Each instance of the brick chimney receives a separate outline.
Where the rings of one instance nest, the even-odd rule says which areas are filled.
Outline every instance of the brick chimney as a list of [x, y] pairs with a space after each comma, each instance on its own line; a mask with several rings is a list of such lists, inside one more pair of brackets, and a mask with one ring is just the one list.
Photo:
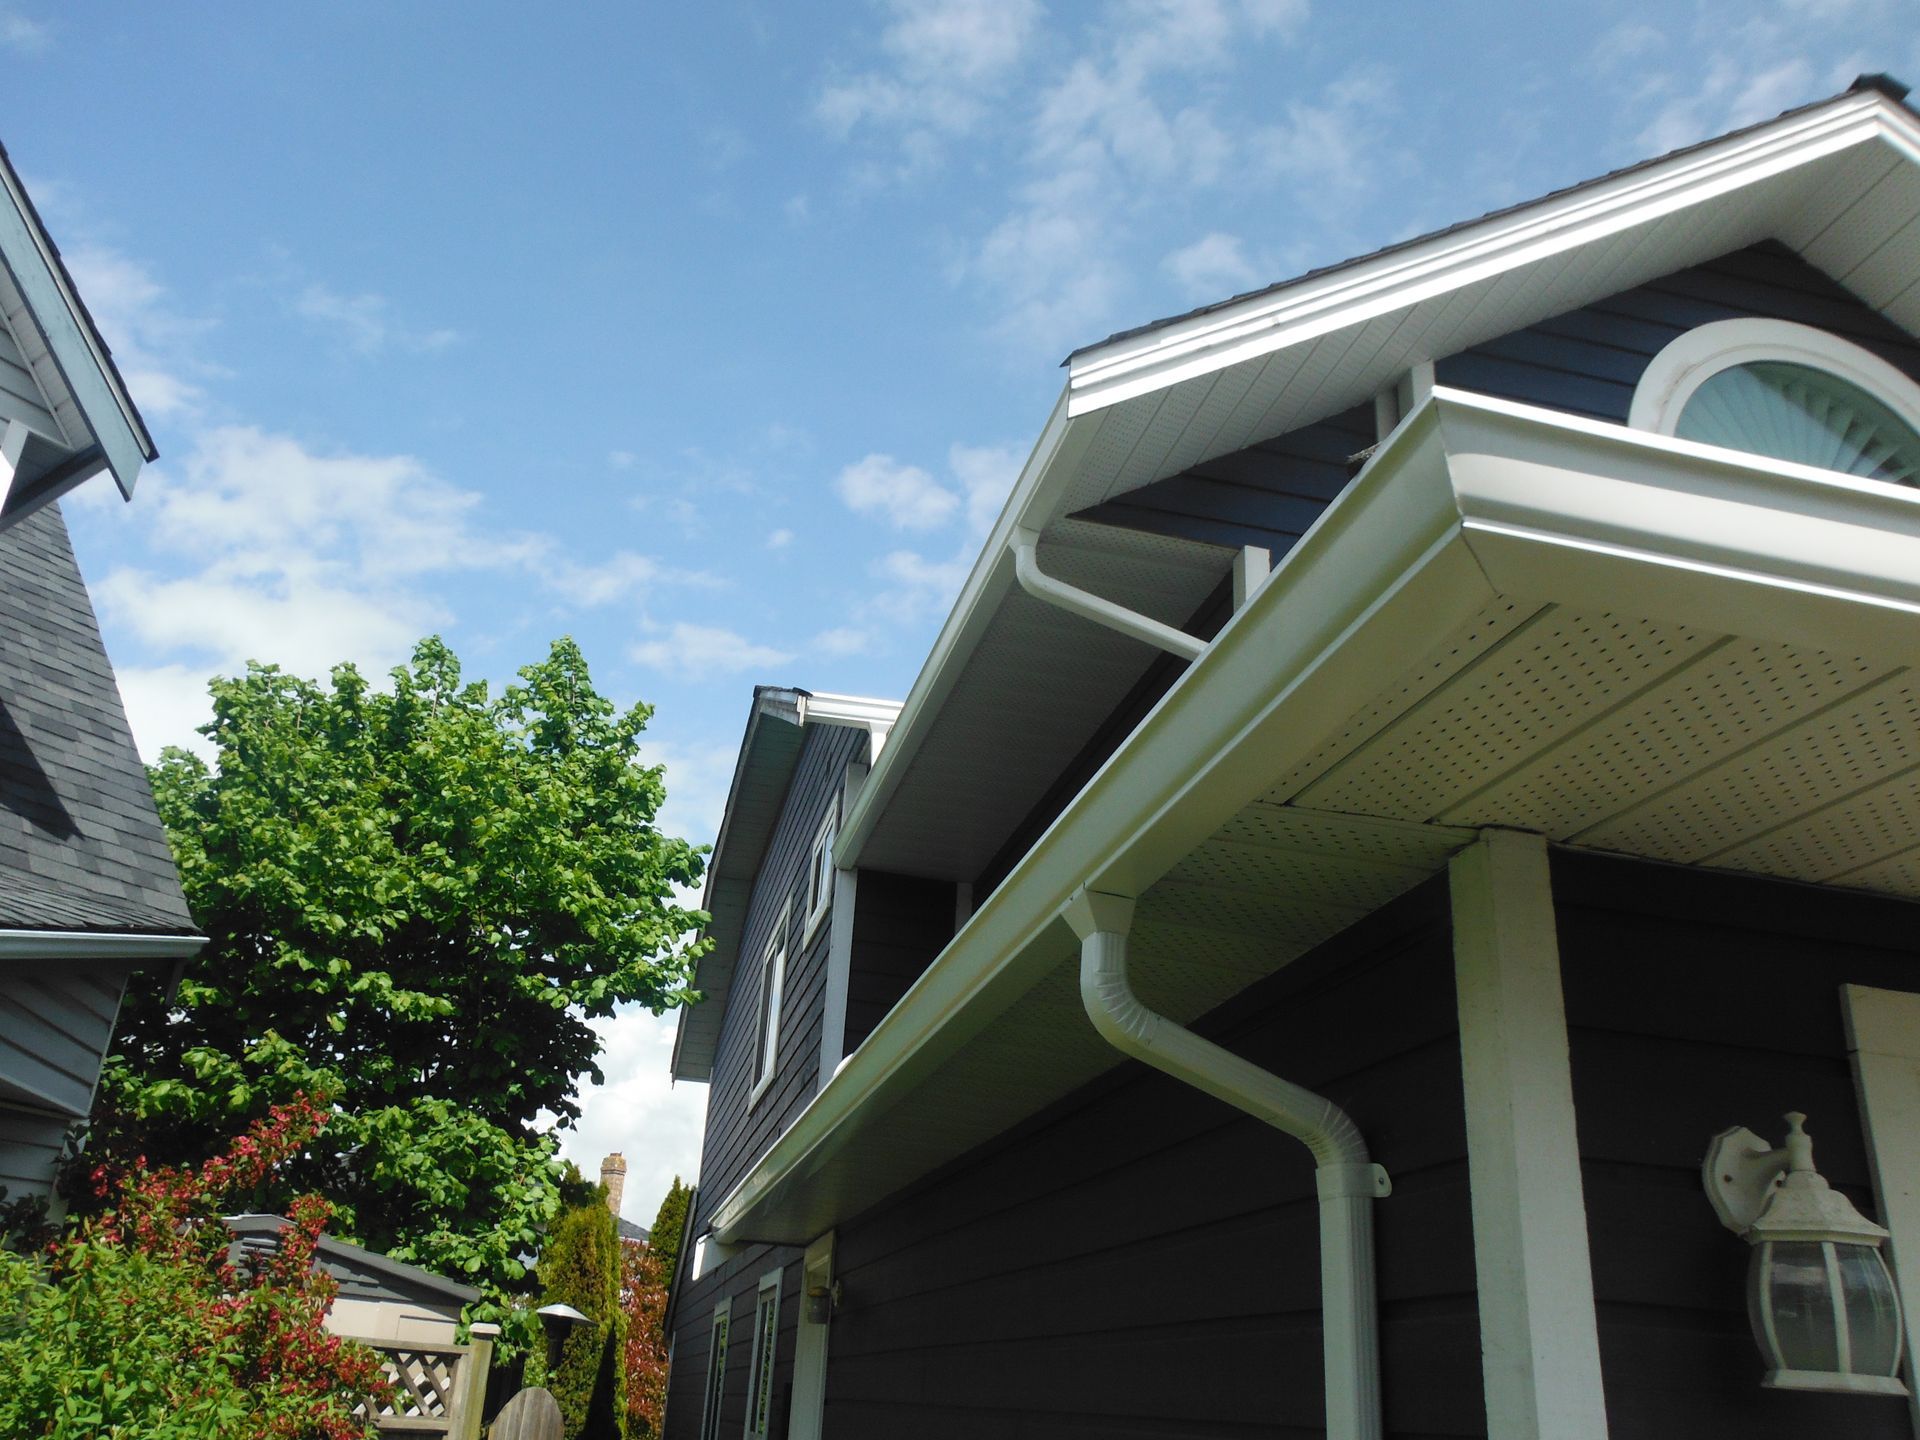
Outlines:
[[602, 1163], [600, 1173], [601, 1184], [606, 1188], [608, 1208], [617, 1220], [620, 1216], [627, 1165], [622, 1154], [615, 1152], [607, 1156]]

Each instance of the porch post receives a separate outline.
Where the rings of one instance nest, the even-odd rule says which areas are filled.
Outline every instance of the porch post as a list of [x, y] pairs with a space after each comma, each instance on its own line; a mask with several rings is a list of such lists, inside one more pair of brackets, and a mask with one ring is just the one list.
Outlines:
[[1607, 1431], [1557, 939], [1545, 842], [1540, 836], [1491, 830], [1451, 861], [1450, 881], [1488, 1440], [1604, 1440]]

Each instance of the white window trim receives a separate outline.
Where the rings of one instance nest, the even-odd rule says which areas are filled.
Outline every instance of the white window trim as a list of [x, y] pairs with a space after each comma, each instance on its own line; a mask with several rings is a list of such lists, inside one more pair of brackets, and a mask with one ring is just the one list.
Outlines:
[[807, 906], [802, 944], [810, 943], [820, 923], [832, 908], [835, 870], [832, 856], [833, 846], [838, 833], [839, 811], [839, 797], [835, 794], [809, 848], [804, 899]]
[[782, 1006], [790, 911], [790, 903], [782, 908], [764, 951], [763, 968], [757, 991], [759, 998], [756, 1009], [755, 1051], [758, 1067], [749, 1095], [749, 1108], [756, 1104], [771, 1085], [778, 1068], [779, 1026]]
[[[751, 1355], [743, 1433], [747, 1440], [766, 1440], [772, 1431], [774, 1416], [772, 1385], [777, 1363], [782, 1270], [776, 1269], [761, 1276], [756, 1289], [753, 1316], [753, 1349]], [[769, 1291], [772, 1295], [773, 1333], [770, 1338], [764, 1376], [762, 1372], [762, 1313]], [[758, 1430], [754, 1428], [755, 1410], [764, 1397], [766, 1408], [766, 1426]], [[763, 1397], [761, 1389], [763, 1382], [768, 1392]]]
[[699, 1440], [718, 1440], [724, 1386], [724, 1370], [731, 1327], [730, 1315], [731, 1299], [723, 1299], [715, 1306], [710, 1324], [709, 1345]]
[[1628, 422], [1631, 427], [1673, 436], [1688, 400], [1713, 376], [1739, 365], [1773, 361], [1804, 365], [1850, 382], [1882, 402], [1909, 425], [1920, 431], [1920, 385], [1894, 366], [1861, 347], [1823, 330], [1793, 322], [1751, 317], [1711, 322], [1683, 333], [1656, 354], [1639, 381], [1630, 406]]

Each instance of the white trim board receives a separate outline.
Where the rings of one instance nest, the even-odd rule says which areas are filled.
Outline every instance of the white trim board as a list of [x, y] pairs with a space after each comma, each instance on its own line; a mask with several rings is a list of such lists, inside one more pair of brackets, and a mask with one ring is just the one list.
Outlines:
[[1538, 836], [1496, 830], [1453, 858], [1450, 877], [1483, 1375], [1489, 1440], [1605, 1440], [1607, 1427], [1557, 941], [1546, 842]]
[[1915, 1302], [1920, 1302], [1920, 995], [1849, 984], [1840, 987], [1843, 1016], [1880, 1223], [1890, 1231], [1888, 1258], [1907, 1327], [1902, 1369], [1909, 1393], [1909, 1410], [1915, 1435], [1920, 1437], [1920, 1370], [1914, 1359]]
[[1262, 791], [1261, 781], [1307, 761], [1377, 694], [1381, 679], [1419, 662], [1498, 596], [1604, 610], [1628, 593], [1648, 616], [1730, 633], [1873, 655], [1890, 663], [1920, 663], [1920, 493], [1436, 388], [1074, 799], [815, 1099], [712, 1214], [723, 1238], [801, 1244], [880, 1198], [861, 1174], [835, 1169], [832, 1186], [811, 1184], [947, 1056], [968, 1045], [1009, 997], [1024, 994], [1055, 962], [1065, 941], [1055, 916], [1079, 886], [1140, 894]]

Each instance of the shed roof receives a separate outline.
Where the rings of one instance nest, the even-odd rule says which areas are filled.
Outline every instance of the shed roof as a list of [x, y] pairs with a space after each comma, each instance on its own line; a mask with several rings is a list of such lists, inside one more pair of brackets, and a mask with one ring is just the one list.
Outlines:
[[[481, 1290], [333, 1236], [323, 1235], [319, 1241], [317, 1262], [340, 1283], [342, 1296], [359, 1299], [397, 1299], [439, 1306], [463, 1306], [479, 1298]], [[225, 1217], [223, 1222], [235, 1237], [232, 1255], [269, 1253], [277, 1247], [280, 1234], [292, 1224], [280, 1215], [251, 1213]]]

